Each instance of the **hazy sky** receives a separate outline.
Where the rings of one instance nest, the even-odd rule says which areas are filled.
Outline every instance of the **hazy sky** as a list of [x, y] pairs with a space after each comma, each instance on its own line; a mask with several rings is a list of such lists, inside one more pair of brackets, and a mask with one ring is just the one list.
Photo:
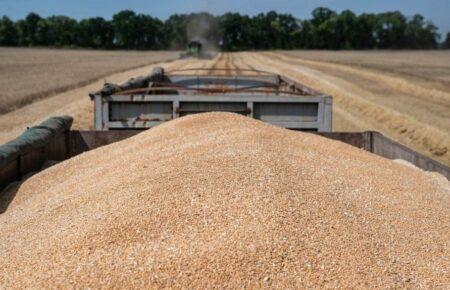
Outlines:
[[312, 10], [321, 5], [338, 11], [349, 9], [357, 13], [368, 12], [378, 12], [399, 10], [408, 16], [418, 13], [424, 15], [426, 19], [432, 20], [440, 29], [440, 33], [447, 33], [450, 29], [450, 0], [128, 0], [124, 1], [112, 0], [75, 0], [71, 1], [53, 0], [0, 0], [0, 15], [7, 15], [14, 19], [22, 18], [32, 11], [36, 12], [43, 16], [56, 15], [67, 15], [78, 19], [95, 16], [101, 16], [108, 19], [115, 13], [124, 9], [131, 9], [139, 13], [146, 13], [164, 20], [173, 13], [180, 13], [206, 11], [216, 14], [220, 14], [230, 11], [251, 15], [272, 10], [291, 14], [302, 19], [309, 18]]

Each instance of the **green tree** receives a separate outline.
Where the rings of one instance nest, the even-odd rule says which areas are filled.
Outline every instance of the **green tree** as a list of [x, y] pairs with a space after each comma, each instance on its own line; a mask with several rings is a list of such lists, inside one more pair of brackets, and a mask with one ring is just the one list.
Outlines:
[[312, 39], [311, 48], [317, 48], [321, 49], [334, 48], [338, 46], [336, 42], [336, 19], [337, 13], [327, 8], [320, 7], [313, 10], [312, 14], [313, 18], [311, 20], [311, 29]]
[[11, 19], [6, 16], [3, 16], [0, 20], [0, 45], [5, 46], [16, 46], [18, 43], [18, 31], [14, 23]]
[[337, 16], [336, 12], [328, 8], [322, 7], [318, 7], [312, 11], [312, 15], [313, 17], [311, 20], [312, 25], [316, 26], [316, 27], [330, 19], [335, 17]]
[[360, 28], [357, 25], [358, 19], [356, 15], [352, 12], [348, 10], [342, 12], [335, 18], [334, 37], [333, 49], [351, 49], [357, 47], [358, 38], [357, 40], [358, 34], [357, 30]]
[[251, 49], [251, 42], [250, 35], [251, 31], [249, 30], [251, 23], [250, 17], [246, 16], [242, 16], [237, 13], [226, 13], [220, 17], [220, 24], [221, 46], [223, 50], [230, 51], [234, 51]]
[[77, 39], [76, 44], [82, 47], [97, 48], [101, 48], [110, 49], [114, 47], [114, 29], [112, 23], [100, 17], [90, 18], [81, 20], [78, 25], [77, 32]]
[[448, 32], [446, 38], [446, 39], [443, 44], [443, 48], [448, 49], [450, 49], [450, 32]]
[[314, 48], [314, 34], [313, 36], [314, 31], [313, 30], [314, 28], [310, 20], [303, 20], [305, 21], [300, 21], [299, 26], [300, 30], [298, 42], [297, 48], [309, 49]]
[[187, 23], [187, 15], [183, 14], [174, 14], [167, 19], [164, 24], [164, 36], [165, 34], [164, 41], [165, 47], [172, 49], [185, 49], [188, 43], [187, 36], [187, 29], [186, 31]]
[[160, 20], [147, 15], [140, 14], [136, 18], [136, 22], [138, 23], [136, 39], [135, 46], [136, 49], [163, 49], [164, 39], [163, 33], [163, 28], [164, 24]]
[[114, 29], [115, 42], [115, 46], [119, 48], [132, 49], [136, 49], [139, 30], [139, 23], [137, 15], [133, 11], [125, 10], [118, 13], [113, 16], [112, 22]]
[[300, 24], [298, 20], [289, 14], [278, 14], [275, 20], [270, 23], [274, 26], [279, 34], [279, 44], [280, 44], [278, 48], [283, 49], [292, 49], [299, 48], [298, 44], [300, 36]]
[[26, 18], [17, 22], [17, 26], [19, 34], [19, 45], [24, 46], [33, 46], [39, 44], [38, 35], [38, 30], [41, 29], [42, 31], [42, 22], [39, 28], [38, 23], [43, 19], [37, 14], [32, 12], [27, 15]]
[[46, 22], [48, 26], [47, 40], [51, 45], [56, 46], [75, 46], [77, 38], [78, 22], [71, 18], [64, 16], [53, 16], [46, 19]]
[[248, 40], [250, 38], [251, 48], [256, 49], [287, 49], [299, 47], [300, 39], [301, 35], [300, 22], [291, 15], [287, 14], [279, 14], [273, 10], [265, 14], [263, 13], [257, 15], [250, 20], [250, 26]]
[[[0, 18], [0, 45], [41, 46], [75, 46], [95, 48], [144, 49], [184, 49], [190, 40], [198, 40], [204, 43], [205, 48], [215, 48], [220, 44], [221, 49], [230, 51], [245, 50], [296, 49], [300, 48], [311, 49], [431, 49], [437, 48], [440, 38], [437, 27], [431, 22], [425, 20], [423, 16], [417, 14], [410, 18], [397, 11], [375, 14], [365, 14], [357, 15], [347, 9], [339, 13], [324, 7], [319, 7], [312, 12], [311, 19], [300, 20], [289, 14], [283, 14], [272, 11], [251, 17], [237, 13], [228, 13], [217, 17], [207, 13], [176, 14], [171, 16], [164, 22], [149, 15], [137, 14], [130, 10], [121, 11], [113, 16], [112, 20], [108, 21], [100, 17], [84, 19], [79, 22], [67, 16], [52, 16], [45, 19], [34, 13], [28, 14], [25, 19], [20, 20], [15, 23], [6, 17]], [[441, 47], [448, 47], [448, 37]]]
[[404, 15], [398, 11], [394, 12], [381, 13], [377, 16], [377, 20], [376, 24], [374, 28], [374, 32], [377, 43], [377, 48], [388, 49], [400, 49], [406, 47], [405, 33], [406, 25], [406, 19]]
[[376, 47], [376, 40], [374, 32], [374, 28], [376, 24], [377, 20], [377, 16], [373, 14], [362, 14], [357, 17], [356, 23], [354, 28], [355, 30], [354, 34], [353, 47], [351, 48], [358, 49], [368, 49]]
[[50, 36], [50, 24], [47, 19], [41, 18], [37, 23], [35, 33], [35, 43], [32, 45], [45, 46], [53, 46], [54, 44], [51, 39]]
[[432, 49], [437, 48], [438, 44], [439, 35], [437, 32], [437, 27], [433, 23], [429, 22], [425, 22], [424, 17], [420, 15], [416, 14], [408, 21], [407, 26], [405, 30], [405, 37], [406, 47], [412, 49]]

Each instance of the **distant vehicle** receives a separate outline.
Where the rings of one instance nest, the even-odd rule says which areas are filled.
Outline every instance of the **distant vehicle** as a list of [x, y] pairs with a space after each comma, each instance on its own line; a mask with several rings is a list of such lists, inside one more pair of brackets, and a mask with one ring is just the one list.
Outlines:
[[203, 45], [198, 41], [191, 41], [188, 45], [187, 50], [187, 54], [193, 56], [197, 57], [201, 54]]
[[189, 57], [205, 59], [210, 59], [214, 57], [213, 53], [207, 52], [205, 51], [203, 43], [199, 40], [193, 40], [188, 43], [188, 44], [185, 52], [180, 55], [180, 58], [189, 58]]

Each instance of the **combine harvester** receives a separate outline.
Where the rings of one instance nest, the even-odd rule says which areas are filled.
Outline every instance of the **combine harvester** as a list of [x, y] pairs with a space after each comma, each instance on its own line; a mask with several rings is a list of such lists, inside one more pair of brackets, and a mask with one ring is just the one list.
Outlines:
[[209, 51], [206, 51], [204, 47], [203, 42], [199, 39], [195, 39], [191, 41], [190, 41], [187, 46], [186, 50], [187, 51], [180, 54], [180, 59], [192, 58], [205, 59], [210, 59], [214, 58], [215, 54]]
[[82, 131], [70, 130], [72, 117], [54, 117], [38, 126], [30, 128], [20, 137], [0, 147], [0, 189], [32, 172], [39, 171], [47, 161], [59, 161], [67, 159], [86, 151], [130, 137], [142, 131], [182, 116], [206, 112], [223, 111], [245, 115], [274, 125], [294, 130], [308, 131], [329, 138], [341, 141], [389, 159], [403, 159], [424, 170], [438, 172], [450, 179], [450, 168], [402, 145], [376, 132], [356, 132], [348, 133], [332, 132], [332, 97], [323, 94], [282, 76], [255, 70], [195, 69], [167, 72], [157, 67], [150, 75], [132, 79], [122, 84], [107, 84], [100, 90], [90, 95], [95, 107], [95, 131]]

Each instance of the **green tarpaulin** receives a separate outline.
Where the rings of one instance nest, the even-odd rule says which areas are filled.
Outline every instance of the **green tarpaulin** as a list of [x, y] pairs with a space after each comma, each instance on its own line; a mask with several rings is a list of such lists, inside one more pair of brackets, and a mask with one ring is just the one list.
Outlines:
[[37, 126], [32, 127], [28, 129], [19, 137], [5, 144], [0, 146], [0, 166], [5, 165], [16, 159], [19, 155], [24, 154], [33, 149], [45, 146], [47, 144], [54, 138], [64, 132], [70, 129], [73, 121], [73, 118], [69, 116], [63, 116], [61, 117], [53, 117], [48, 119]]

